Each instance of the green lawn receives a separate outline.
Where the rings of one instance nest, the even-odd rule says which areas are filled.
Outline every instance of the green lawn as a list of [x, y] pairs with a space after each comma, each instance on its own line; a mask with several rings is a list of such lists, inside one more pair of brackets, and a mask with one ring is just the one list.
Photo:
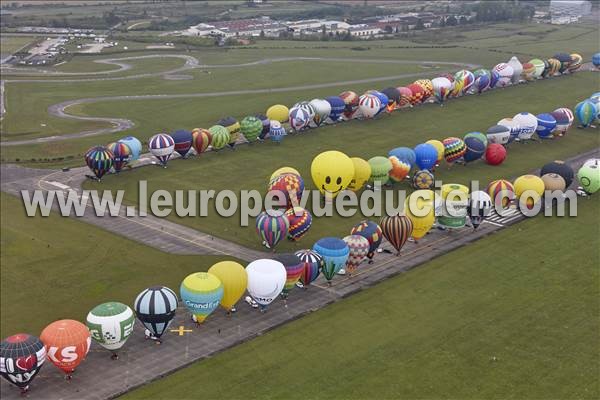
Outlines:
[[11, 36], [3, 35], [0, 39], [0, 52], [3, 57], [7, 56], [13, 53], [27, 45], [39, 39], [35, 36]]
[[[600, 197], [580, 200], [578, 218], [534, 218], [438, 258], [406, 274], [393, 278], [262, 336], [123, 396], [128, 399], [169, 398], [241, 399], [318, 398], [507, 399], [581, 398], [594, 400], [600, 396], [599, 291], [600, 242], [596, 222], [600, 214]], [[566, 246], [557, 245], [557, 240], [570, 244]]]
[[51, 321], [66, 318], [82, 320], [90, 309], [102, 302], [113, 300], [131, 304], [141, 290], [153, 284], [162, 284], [177, 290], [183, 278], [189, 273], [207, 270], [214, 262], [221, 261], [223, 257], [203, 256], [180, 256], [164, 253], [71, 218], [63, 218], [54, 213], [46, 218], [39, 217], [31, 218], [26, 217], [21, 200], [6, 194], [1, 193], [1, 249], [0, 258], [1, 270], [1, 315], [0, 336], [5, 337], [22, 331], [37, 334]]
[[[322, 128], [286, 138], [280, 145], [270, 142], [241, 146], [234, 152], [228, 150], [203, 155], [194, 159], [171, 161], [167, 169], [147, 167], [104, 178], [101, 183], [87, 182], [85, 187], [99, 189], [125, 189], [125, 199], [137, 205], [138, 195], [138, 180], [147, 180], [149, 190], [206, 189], [239, 191], [243, 189], [266, 190], [269, 175], [280, 166], [292, 166], [300, 171], [308, 188], [314, 188], [310, 175], [310, 165], [312, 158], [322, 151], [336, 149], [366, 159], [379, 155], [386, 155], [390, 149], [400, 146], [412, 147], [431, 138], [440, 139], [450, 136], [462, 136], [471, 131], [484, 131], [502, 118], [526, 110], [535, 114], [550, 111], [562, 106], [573, 106], [580, 99], [589, 96], [594, 79], [594, 74], [580, 74], [496, 91], [480, 96], [471, 96], [448, 102], [445, 106], [429, 105], [368, 121], [355, 121]], [[564, 158], [600, 146], [598, 131], [593, 129], [581, 130], [573, 128], [567, 136], [559, 140], [524, 144], [514, 143], [509, 146], [507, 162], [498, 167], [492, 167], [480, 161], [466, 167], [457, 166], [450, 170], [444, 166], [436, 171], [436, 177], [446, 182], [467, 183], [474, 178], [485, 184], [494, 179], [515, 177], [539, 167], [550, 160]], [[203, 99], [130, 102], [121, 115], [138, 114], [134, 135], [143, 136], [170, 126], [161, 116], [168, 115], [179, 123], [175, 126], [192, 127], [196, 119], [215, 120], [222, 111], [203, 106]], [[212, 213], [208, 217], [184, 218], [171, 217], [178, 222], [250, 247], [260, 248], [261, 244], [252, 226], [239, 227], [239, 214], [224, 219]], [[290, 250], [306, 247], [323, 236], [345, 236], [362, 215], [344, 220], [338, 217], [315, 220], [307, 236], [298, 242], [281, 242], [277, 249]], [[230, 105], [231, 114], [238, 116], [247, 109], [286, 99], [287, 94], [270, 94], [238, 99]], [[117, 112], [114, 104], [103, 103], [95, 106], [111, 106], [99, 115]], [[406, 181], [396, 187], [408, 189]], [[306, 99], [318, 94], [308, 91]]]

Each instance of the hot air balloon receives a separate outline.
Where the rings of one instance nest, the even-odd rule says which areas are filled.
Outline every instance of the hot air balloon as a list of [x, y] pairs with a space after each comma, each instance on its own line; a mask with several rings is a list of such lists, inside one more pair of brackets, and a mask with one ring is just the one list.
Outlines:
[[464, 161], [468, 163], [480, 159], [485, 153], [486, 149], [486, 145], [481, 138], [474, 136], [465, 136], [464, 141], [466, 147], [466, 151], [463, 157]]
[[212, 136], [211, 132], [206, 129], [200, 128], [195, 128], [192, 132], [192, 144], [194, 149], [198, 155], [206, 151], [208, 147], [212, 141]]
[[419, 170], [413, 175], [412, 182], [412, 186], [416, 189], [431, 189], [435, 183], [435, 179], [433, 173], [428, 170]]
[[534, 65], [528, 62], [523, 64], [522, 78], [526, 81], [531, 81], [536, 78], [535, 77], [534, 75], [536, 71], [536, 69]]
[[359, 235], [365, 237], [369, 242], [369, 251], [367, 255], [369, 259], [371, 264], [375, 252], [381, 243], [383, 237], [381, 229], [378, 224], [372, 221], [364, 220], [353, 227], [350, 233], [352, 235]]
[[492, 202], [490, 196], [486, 192], [482, 191], [476, 191], [471, 193], [470, 198], [468, 212], [469, 217], [472, 225], [474, 229], [477, 229], [479, 226], [491, 212], [492, 208]]
[[597, 163], [586, 163], [578, 170], [577, 174], [577, 178], [584, 191], [589, 195], [596, 193], [600, 188], [600, 165]]
[[48, 358], [52, 363], [66, 374], [67, 379], [70, 379], [71, 375], [77, 367], [85, 358], [90, 348], [91, 342], [90, 332], [86, 326], [79, 321], [71, 320], [59, 320], [48, 325], [41, 333], [40, 339], [44, 344]]
[[588, 100], [592, 102], [595, 105], [597, 113], [596, 114], [596, 119], [599, 123], [600, 121], [600, 92], [597, 92], [590, 96]]
[[313, 247], [313, 250], [321, 256], [323, 260], [322, 270], [323, 274], [327, 280], [329, 285], [331, 285], [331, 281], [335, 275], [344, 267], [349, 256], [350, 251], [348, 245], [341, 239], [333, 237], [326, 237], [316, 242]]
[[600, 69], [600, 53], [595, 53], [592, 57], [592, 63], [595, 68]]
[[533, 76], [533, 78], [540, 78], [542, 75], [545, 69], [545, 64], [543, 60], [535, 58], [535, 59], [530, 60], [529, 63], [533, 65], [534, 69]]
[[217, 121], [216, 125], [225, 127], [229, 134], [229, 139], [228, 144], [232, 149], [236, 143], [239, 139], [240, 128], [240, 124], [233, 116], [228, 116]]
[[447, 72], [442, 74], [438, 76], [441, 77], [448, 79], [450, 82], [451, 83], [450, 92], [454, 89], [455, 83], [454, 74]]
[[288, 220], [289, 224], [288, 233], [288, 237], [290, 240], [297, 241], [299, 240], [307, 233], [311, 226], [312, 222], [312, 215], [305, 209], [301, 207], [295, 207], [287, 209], [285, 215]]
[[371, 167], [369, 163], [363, 159], [356, 157], [352, 157], [351, 159], [354, 165], [354, 175], [347, 188], [355, 192], [361, 189], [367, 182], [371, 175]]
[[541, 178], [544, 183], [544, 187], [546, 191], [550, 191], [552, 192], [557, 190], [563, 192], [566, 188], [566, 184], [564, 180], [560, 175], [553, 173], [547, 173], [549, 174], [542, 175]]
[[214, 125], [208, 129], [208, 130], [212, 137], [211, 142], [212, 147], [214, 150], [218, 150], [222, 149], [229, 143], [230, 139], [230, 134], [228, 130], [224, 126], [218, 125]]
[[508, 64], [504, 63], [500, 63], [492, 69], [497, 72], [499, 76], [496, 86], [503, 87], [510, 85], [514, 72], [513, 68]]
[[505, 208], [514, 200], [515, 196], [515, 191], [512, 183], [506, 180], [501, 179], [499, 180], [495, 180], [489, 183], [487, 187], [487, 192], [491, 198], [496, 208]]
[[537, 125], [536, 132], [540, 139], [544, 139], [552, 137], [554, 130], [556, 129], [557, 123], [556, 119], [549, 113], [545, 113], [536, 115], [537, 121]]
[[134, 310], [138, 319], [144, 326], [146, 330], [150, 333], [147, 337], [156, 340], [157, 343], [161, 343], [161, 338], [165, 331], [169, 328], [170, 324], [176, 313], [178, 302], [177, 296], [174, 291], [167, 287], [158, 285], [147, 288], [138, 294], [134, 302]]
[[466, 151], [466, 146], [463, 140], [455, 137], [450, 137], [443, 140], [445, 151], [444, 156], [447, 162], [451, 164], [461, 159], [464, 155]]
[[525, 112], [517, 114], [513, 117], [513, 121], [519, 128], [518, 138], [521, 140], [530, 140], [536, 131], [537, 127], [537, 117], [531, 113]]
[[269, 120], [273, 121], [273, 120], [277, 121], [281, 123], [288, 121], [289, 111], [288, 107], [284, 105], [278, 104], [279, 105], [274, 105], [268, 108], [266, 112], [266, 116]]
[[267, 306], [276, 298], [281, 294], [287, 279], [287, 273], [283, 264], [278, 261], [270, 259], [259, 259], [251, 262], [246, 268], [248, 278], [248, 292], [261, 308], [261, 312], [265, 311]]
[[90, 332], [92, 339], [105, 348], [112, 351], [111, 359], [118, 359], [117, 351], [123, 346], [133, 331], [135, 320], [134, 314], [130, 307], [124, 304], [117, 302], [108, 302], [99, 305], [92, 309], [88, 314], [86, 320], [86, 324]]
[[317, 252], [307, 249], [297, 251], [295, 254], [301, 261], [304, 265], [303, 273], [300, 277], [300, 281], [305, 289], [312, 282], [319, 276], [321, 269], [323, 265], [323, 259]]
[[463, 140], [465, 140], [468, 138], [473, 137], [479, 139], [487, 148], [488, 142], [488, 140], [486, 135], [480, 132], [469, 132], [464, 136]]
[[566, 184], [566, 188], [570, 186], [574, 178], [574, 172], [572, 168], [567, 164], [563, 161], [559, 160], [554, 161], [546, 164], [541, 168], [540, 175], [546, 175], [544, 174], [554, 173], [560, 175], [564, 180]]
[[279, 122], [274, 120], [271, 120], [270, 127], [269, 136], [273, 141], [278, 143], [282, 141], [283, 139], [287, 134], [285, 130]]
[[316, 110], [315, 108], [310, 102], [306, 101], [300, 101], [293, 105], [292, 109], [298, 108], [306, 111], [308, 115], [308, 122], [306, 126], [313, 120], [316, 114]]
[[[379, 101], [379, 109], [375, 115], [378, 115], [385, 110], [386, 110], [389, 100], [389, 98], [384, 93], [374, 90], [370, 90], [365, 93], [366, 94], [374, 95]], [[359, 99], [359, 109], [360, 107], [360, 97]]]
[[575, 115], [576, 115], [581, 127], [586, 128], [591, 125], [596, 118], [598, 113], [596, 106], [592, 101], [588, 100], [584, 100], [576, 105], [575, 110]]
[[[304, 182], [300, 175], [292, 173], [282, 173], [269, 182], [268, 192], [272, 195], [278, 198], [282, 203], [285, 199], [286, 208], [289, 208], [299, 204], [304, 190]], [[277, 191], [282, 193], [274, 193]]]
[[423, 92], [423, 97], [422, 102], [424, 102], [433, 95], [434, 90], [432, 81], [428, 79], [419, 79], [414, 82], [414, 84], [416, 84], [422, 87], [424, 94]]
[[329, 102], [323, 99], [313, 99], [308, 103], [315, 109], [315, 114], [310, 124], [311, 127], [318, 127], [326, 121], [329, 116], [331, 112], [331, 106]]
[[425, 143], [417, 145], [414, 149], [416, 157], [416, 164], [421, 170], [425, 169], [430, 170], [434, 168], [437, 162], [438, 154], [437, 149], [431, 144]]
[[500, 165], [506, 159], [507, 153], [505, 147], [500, 144], [496, 143], [490, 143], [486, 149], [485, 154], [485, 158], [486, 162], [490, 165]]
[[380, 100], [374, 95], [370, 94], [367, 94], [360, 96], [359, 101], [359, 107], [358, 107], [360, 114], [363, 118], [369, 119], [372, 118], [379, 112], [381, 104]]
[[413, 149], [406, 147], [398, 147], [393, 149], [388, 152], [388, 156], [396, 156], [399, 160], [403, 161], [412, 166], [416, 164], [416, 155]]
[[358, 107], [359, 100], [359, 96], [355, 92], [351, 91], [345, 91], [340, 94], [340, 98], [344, 101], [345, 105], [345, 110], [343, 114], [345, 119], [349, 120], [353, 118], [356, 111]]
[[567, 71], [570, 65], [572, 60], [570, 55], [566, 53], [558, 53], [553, 56], [553, 58], [557, 60], [561, 63], [558, 72], [562, 74], [563, 73]]
[[450, 93], [452, 86], [452, 82], [444, 77], [437, 77], [432, 80], [433, 94], [438, 103], [442, 104], [447, 98]]
[[531, 210], [543, 195], [545, 187], [541, 178], [535, 175], [522, 175], [516, 179], [514, 183], [515, 195], [517, 199], [519, 199], [520, 204], [526, 204], [527, 209]]
[[124, 143], [130, 148], [131, 152], [131, 156], [130, 163], [139, 159], [140, 154], [141, 156], [142, 148], [142, 143], [136, 138], [132, 136], [128, 136], [119, 140], [118, 142], [123, 143]]
[[367, 160], [371, 168], [371, 175], [368, 181], [375, 185], [378, 183], [381, 185], [387, 183], [389, 177], [389, 173], [392, 168], [392, 163], [388, 158], [381, 156], [377, 156]]
[[434, 192], [430, 190], [415, 190], [406, 200], [405, 211], [407, 216], [411, 221], [413, 225], [412, 237], [416, 242], [426, 235], [433, 225], [435, 221]]
[[474, 82], [471, 90], [475, 93], [481, 94], [485, 90], [489, 89], [491, 81], [491, 75], [489, 70], [485, 69], [479, 69], [473, 72], [474, 78]]
[[351, 276], [356, 270], [356, 269], [360, 264], [367, 256], [370, 246], [368, 241], [365, 237], [358, 235], [350, 235], [343, 238], [343, 240], [349, 248], [349, 253], [348, 257], [346, 261], [345, 268], [346, 272]]
[[503, 145], [508, 143], [511, 135], [511, 128], [504, 125], [495, 125], [491, 127], [486, 131], [486, 136], [489, 143], [494, 144], [498, 144]]
[[341, 118], [345, 109], [346, 105], [341, 97], [337, 96], [330, 96], [325, 99], [330, 105], [331, 110], [329, 116], [329, 120], [332, 122], [338, 122]]
[[387, 157], [391, 163], [392, 168], [389, 172], [389, 179], [393, 182], [397, 183], [400, 182], [406, 178], [410, 172], [411, 166], [407, 163], [398, 159], [396, 156]]
[[325, 197], [334, 198], [343, 190], [348, 186], [354, 176], [354, 162], [344, 153], [337, 151], [325, 151], [316, 156], [311, 163], [311, 175], [315, 185]]
[[127, 165], [131, 161], [132, 157], [132, 152], [130, 148], [126, 143], [122, 142], [114, 142], [107, 145], [107, 149], [113, 154], [113, 167], [116, 173], [121, 171], [123, 167]]
[[546, 61], [548, 65], [548, 70], [546, 74], [547, 77], [551, 77], [556, 75], [559, 74], [562, 64], [560, 61], [554, 58], [551, 58]]
[[423, 101], [425, 94], [425, 93], [424, 89], [419, 85], [414, 83], [407, 86], [407, 87], [411, 92], [411, 96], [409, 99], [409, 101], [411, 105], [415, 105], [419, 104]]
[[450, 94], [454, 97], [462, 96], [467, 93], [473, 84], [474, 82], [474, 74], [467, 70], [459, 70], [454, 76], [454, 87]]
[[397, 255], [399, 255], [401, 249], [404, 245], [409, 237], [412, 235], [413, 227], [412, 221], [406, 215], [396, 215], [394, 216], [386, 216], [382, 217], [379, 224], [383, 235], [397, 251]]
[[243, 118], [240, 124], [240, 128], [241, 132], [244, 136], [248, 142], [255, 142], [262, 132], [263, 128], [263, 124], [261, 120], [254, 116], [247, 116]]
[[441, 213], [438, 217], [438, 225], [453, 229], [464, 227], [466, 223], [467, 211], [469, 204], [468, 198], [469, 192], [469, 188], [463, 185], [457, 184], [444, 184], [441, 188], [441, 199], [444, 205], [441, 210]]
[[516, 139], [517, 138], [520, 131], [520, 126], [512, 119], [514, 118], [504, 118], [499, 121], [498, 121], [497, 125], [503, 126], [509, 129], [510, 130], [510, 134], [508, 139], [508, 143], [510, 143]]
[[85, 154], [84, 158], [87, 165], [94, 174], [98, 181], [109, 171], [113, 164], [114, 156], [111, 151], [106, 148], [102, 146], [96, 146], [89, 149]]
[[259, 236], [263, 240], [263, 244], [268, 248], [273, 249], [287, 234], [289, 227], [289, 221], [285, 215], [281, 215], [277, 216], [273, 211], [274, 216], [270, 216], [268, 212], [261, 212], [256, 219], [256, 229]]
[[304, 264], [299, 257], [292, 253], [288, 254], [281, 254], [274, 258], [278, 261], [283, 265], [286, 271], [286, 280], [281, 294], [284, 299], [288, 297], [290, 291], [294, 288], [296, 284], [299, 280], [303, 272]]
[[20, 333], [8, 337], [0, 343], [0, 374], [9, 382], [20, 388], [22, 394], [28, 391], [29, 385], [33, 380], [41, 368], [46, 358], [46, 353], [44, 345], [40, 339], [34, 336], [24, 333]]
[[496, 70], [490, 70], [490, 82], [489, 89], [493, 89], [498, 83], [500, 79], [500, 75], [498, 71]]
[[167, 134], [160, 133], [151, 137], [149, 141], [149, 148], [152, 155], [156, 157], [159, 161], [165, 168], [169, 160], [174, 151], [175, 144], [173, 138]]
[[220, 301], [220, 305], [229, 313], [235, 310], [234, 306], [245, 292], [247, 287], [247, 274], [245, 268], [239, 263], [232, 261], [222, 261], [215, 264], [209, 268], [208, 273], [213, 275], [219, 279], [223, 286], [223, 295]]
[[281, 175], [288, 173], [294, 174], [298, 176], [301, 176], [300, 172], [297, 170], [291, 167], [286, 166], [284, 167], [279, 168], [273, 172], [269, 179], [270, 182]]
[[387, 96], [388, 100], [387, 107], [387, 111], [390, 112], [394, 111], [399, 105], [401, 100], [401, 96], [400, 92], [397, 88], [391, 87], [390, 87], [383, 89], [381, 92]]
[[399, 106], [396, 108], [402, 108], [406, 107], [411, 106], [412, 91], [409, 88], [405, 87], [399, 87], [397, 88], [400, 94], [400, 100], [397, 106]]
[[204, 272], [197, 272], [189, 275], [182, 281], [180, 288], [180, 294], [182, 302], [191, 314], [194, 321], [199, 324], [201, 323], [219, 306], [224, 294], [224, 288], [222, 282], [214, 275]]
[[266, 115], [262, 114], [257, 114], [256, 117], [260, 120], [262, 124], [262, 128], [261, 132], [259, 136], [260, 139], [264, 139], [266, 137], [270, 130], [271, 121]]
[[192, 133], [187, 130], [181, 129], [176, 131], [170, 135], [174, 142], [174, 149], [182, 158], [186, 158], [187, 155], [192, 146], [193, 140]]
[[306, 127], [307, 127], [312, 118], [307, 110], [303, 108], [297, 107], [293, 107], [290, 111], [289, 116], [289, 120], [290, 126], [293, 130], [297, 132]]
[[443, 144], [441, 141], [432, 139], [433, 140], [429, 140], [425, 143], [433, 145], [437, 152], [437, 158], [436, 165], [440, 165], [438, 164], [444, 159], [444, 155], [445, 149]]
[[555, 131], [555, 136], [562, 136], [568, 133], [568, 131], [572, 124], [574, 120], [574, 116], [570, 109], [566, 108], [559, 108], [550, 113], [557, 121], [557, 125]]
[[512, 67], [513, 70], [513, 74], [511, 80], [513, 85], [514, 84], [518, 84], [523, 70], [523, 67], [521, 63], [516, 56], [513, 56], [508, 62], [507, 64]]

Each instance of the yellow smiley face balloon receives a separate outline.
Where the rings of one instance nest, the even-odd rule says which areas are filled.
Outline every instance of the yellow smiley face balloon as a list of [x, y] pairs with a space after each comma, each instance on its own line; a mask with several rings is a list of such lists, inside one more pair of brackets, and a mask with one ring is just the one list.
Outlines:
[[369, 163], [363, 159], [358, 157], [352, 157], [351, 159], [354, 165], [354, 175], [350, 183], [348, 184], [347, 188], [355, 192], [361, 189], [368, 180], [371, 175], [371, 167]]
[[311, 175], [314, 183], [321, 193], [328, 196], [335, 197], [348, 186], [354, 176], [355, 170], [353, 161], [344, 153], [337, 151], [326, 151], [316, 156], [313, 160], [311, 166]]

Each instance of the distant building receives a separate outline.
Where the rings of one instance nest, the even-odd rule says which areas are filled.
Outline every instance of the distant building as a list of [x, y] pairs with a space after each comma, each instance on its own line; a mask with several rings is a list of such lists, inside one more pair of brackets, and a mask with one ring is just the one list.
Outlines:
[[562, 24], [576, 22], [582, 17], [591, 14], [591, 2], [586, 0], [551, 0], [550, 5], [551, 23], [556, 24]]
[[350, 35], [356, 37], [360, 38], [364, 38], [364, 39], [376, 36], [382, 33], [384, 31], [375, 25], [367, 24], [362, 24], [358, 25], [354, 25], [350, 26], [349, 31]]
[[191, 27], [180, 34], [186, 36], [210, 36], [233, 37], [241, 36], [248, 37], [257, 37], [263, 34], [266, 36], [278, 36], [280, 32], [288, 29], [285, 25], [277, 21], [272, 20], [268, 17], [261, 17], [259, 18], [245, 19], [226, 21], [221, 21], [210, 23], [202, 23]]

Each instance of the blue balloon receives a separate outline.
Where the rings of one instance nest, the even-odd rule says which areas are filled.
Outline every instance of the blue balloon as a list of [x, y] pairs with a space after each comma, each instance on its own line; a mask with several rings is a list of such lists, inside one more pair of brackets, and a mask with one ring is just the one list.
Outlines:
[[323, 259], [322, 271], [327, 280], [330, 281], [345, 265], [349, 255], [349, 246], [341, 239], [333, 237], [326, 237], [316, 242], [313, 247], [313, 251], [317, 252]]
[[575, 114], [579, 121], [582, 127], [587, 127], [591, 125], [596, 118], [598, 111], [595, 104], [591, 100], [586, 99], [576, 105], [575, 110]]
[[474, 161], [481, 158], [484, 154], [486, 149], [486, 145], [483, 141], [476, 137], [471, 136], [464, 139], [464, 142], [466, 146], [466, 151], [463, 157], [465, 162], [469, 162]]
[[435, 147], [428, 143], [423, 143], [416, 146], [414, 150], [416, 157], [416, 164], [420, 170], [431, 170], [436, 165], [437, 161], [438, 153]]
[[494, 70], [491, 70], [490, 73], [490, 81], [489, 88], [491, 89], [495, 87], [498, 82], [500, 78], [500, 76], [498, 72]]
[[180, 157], [185, 157], [189, 151], [192, 146], [192, 141], [193, 139], [191, 131], [180, 129], [171, 134], [171, 136], [175, 144], [174, 150], [182, 156]]
[[369, 92], [369, 93], [377, 97], [380, 101], [380, 108], [376, 114], [374, 115], [377, 115], [381, 113], [387, 107], [389, 100], [388, 96], [383, 93], [378, 91], [373, 90]]
[[329, 103], [331, 107], [331, 111], [329, 117], [332, 121], [336, 122], [339, 121], [344, 111], [346, 106], [342, 98], [338, 96], [331, 96], [324, 99]]
[[406, 147], [398, 147], [393, 149], [388, 152], [388, 157], [393, 156], [397, 157], [400, 160], [411, 165], [415, 165], [416, 159], [416, 155], [413, 149]]
[[600, 53], [595, 53], [592, 57], [592, 63], [596, 68], [600, 68]]
[[551, 114], [547, 113], [543, 113], [536, 116], [538, 124], [536, 130], [537, 135], [542, 139], [551, 137], [553, 132], [557, 126], [557, 122], [555, 118]]
[[136, 138], [132, 136], [128, 136], [119, 140], [119, 142], [127, 144], [131, 150], [132, 153], [130, 162], [133, 161], [137, 160], [141, 154], [142, 150], [142, 143]]

